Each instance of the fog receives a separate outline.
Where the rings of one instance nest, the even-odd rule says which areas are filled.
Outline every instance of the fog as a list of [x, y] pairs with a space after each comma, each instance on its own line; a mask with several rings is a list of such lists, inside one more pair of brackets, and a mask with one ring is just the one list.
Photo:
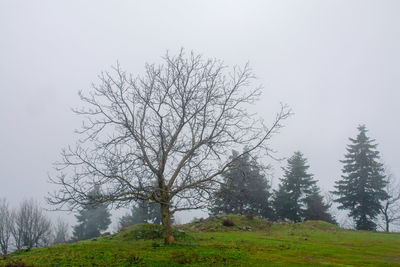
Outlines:
[[[77, 137], [73, 130], [80, 127], [81, 118], [71, 113], [71, 108], [81, 106], [77, 91], [90, 91], [91, 84], [99, 82], [97, 76], [102, 70], [108, 70], [118, 61], [124, 69], [135, 75], [143, 72], [145, 63], [159, 63], [167, 50], [175, 54], [181, 47], [208, 57], [221, 59], [228, 65], [242, 65], [249, 62], [257, 77], [257, 84], [263, 84], [263, 96], [253, 109], [267, 122], [272, 120], [281, 103], [287, 103], [296, 114], [284, 122], [286, 126], [271, 142], [279, 158], [290, 157], [295, 150], [301, 150], [308, 159], [311, 171], [325, 192], [333, 189], [334, 182], [340, 178], [343, 157], [349, 137], [355, 137], [358, 124], [366, 124], [370, 137], [376, 139], [383, 162], [390, 167], [394, 176], [400, 176], [399, 144], [400, 128], [398, 121], [400, 92], [400, 30], [399, 1], [163, 1], [27, 1], [5, 0], [0, 3], [0, 197], [6, 197], [13, 207], [26, 198], [34, 198], [46, 205], [43, 197], [56, 188], [48, 183], [48, 175], [53, 172], [53, 163], [58, 160], [62, 148], [75, 143]], [[285, 161], [277, 162], [267, 159], [274, 167], [273, 185], [277, 185]], [[181, 214], [180, 221], [186, 221], [199, 213]], [[70, 215], [58, 213], [51, 216], [64, 216], [73, 223]]]

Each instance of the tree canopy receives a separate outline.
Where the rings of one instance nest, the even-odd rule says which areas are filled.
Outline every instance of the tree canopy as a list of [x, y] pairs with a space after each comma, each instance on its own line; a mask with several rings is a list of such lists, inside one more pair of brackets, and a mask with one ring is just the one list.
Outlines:
[[[205, 59], [193, 53], [187, 56], [183, 50], [175, 56], [166, 55], [162, 65], [146, 64], [144, 75], [133, 76], [127, 73], [117, 64], [112, 73], [105, 72], [100, 75], [100, 81], [88, 94], [80, 93], [81, 100], [88, 106], [74, 111], [86, 118], [80, 132], [83, 138], [75, 145], [63, 150], [61, 161], [57, 163], [58, 174], [50, 180], [59, 186], [59, 190], [49, 197], [49, 202], [61, 208], [66, 204], [71, 208], [90, 203], [112, 203], [118, 207], [129, 205], [133, 202], [141, 200], [160, 204], [165, 243], [172, 243], [170, 216], [177, 211], [205, 207], [204, 200], [209, 198], [217, 188], [217, 182], [222, 174], [230, 169], [235, 159], [228, 156], [232, 148], [247, 148], [237, 158], [249, 153], [270, 152], [270, 139], [282, 126], [282, 121], [290, 115], [290, 110], [283, 106], [270, 125], [266, 125], [256, 114], [249, 113], [247, 107], [259, 98], [262, 88], [250, 86], [255, 77], [247, 64], [243, 68], [235, 67], [230, 70], [220, 61], [215, 59]], [[93, 198], [86, 194], [96, 185], [100, 185], [102, 192]]]

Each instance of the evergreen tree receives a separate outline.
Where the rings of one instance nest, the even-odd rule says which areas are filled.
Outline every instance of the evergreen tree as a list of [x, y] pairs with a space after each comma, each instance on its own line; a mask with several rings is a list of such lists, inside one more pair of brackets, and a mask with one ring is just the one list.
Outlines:
[[139, 223], [150, 223], [159, 224], [161, 223], [160, 210], [160, 205], [157, 203], [149, 204], [148, 202], [144, 201], [140, 201], [134, 205], [133, 206], [130, 212], [130, 214], [127, 214], [120, 218], [120, 228], [127, 226], [133, 225]]
[[317, 186], [313, 186], [311, 192], [304, 200], [304, 202], [306, 207], [303, 213], [304, 218], [302, 218], [306, 221], [307, 220], [320, 220], [335, 224], [337, 224], [336, 220], [333, 217], [329, 212], [330, 205], [325, 203], [323, 199], [323, 196], [321, 196], [319, 188]]
[[313, 179], [313, 175], [308, 173], [307, 171], [309, 167], [306, 160], [301, 152], [295, 152], [293, 156], [287, 160], [287, 168], [283, 168], [284, 174], [278, 189], [275, 193], [274, 201], [273, 202], [276, 215], [279, 220], [289, 220], [295, 222], [299, 222], [303, 220], [303, 215], [307, 199], [308, 196], [313, 193], [313, 189], [316, 185], [316, 181]]
[[[100, 236], [101, 232], [107, 229], [111, 222], [110, 216], [111, 215], [107, 208], [106, 204], [85, 204], [75, 217], [79, 223], [73, 227], [73, 236], [78, 240], [84, 240]], [[101, 190], [97, 187], [90, 193], [93, 195], [99, 194]]]
[[358, 127], [359, 133], [355, 139], [349, 138], [351, 143], [347, 148], [347, 153], [344, 160], [340, 161], [344, 164], [342, 179], [336, 182], [334, 194], [339, 197], [334, 201], [340, 203], [339, 209], [345, 209], [350, 210], [350, 215], [355, 220], [357, 229], [362, 230], [375, 230], [376, 226], [374, 220], [380, 211], [381, 205], [381, 201], [386, 199], [387, 195], [384, 189], [386, 184], [383, 166], [379, 161], [379, 152], [376, 150], [377, 144], [374, 144], [375, 140], [372, 140], [366, 135], [367, 131], [366, 126], [362, 125]]
[[[218, 192], [214, 196], [213, 206], [210, 210], [211, 214], [229, 213], [245, 215], [246, 214], [258, 215], [266, 218], [271, 217], [272, 211], [269, 202], [270, 194], [270, 185], [263, 172], [264, 168], [254, 159], [250, 159], [250, 155], [246, 154], [233, 162], [233, 168], [223, 175], [223, 181]], [[231, 158], [237, 157], [238, 152], [233, 150]]]

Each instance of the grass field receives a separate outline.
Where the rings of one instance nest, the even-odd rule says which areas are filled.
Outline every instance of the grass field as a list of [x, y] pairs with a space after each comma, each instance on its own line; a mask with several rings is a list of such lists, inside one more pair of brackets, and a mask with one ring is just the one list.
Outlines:
[[344, 230], [330, 224], [319, 221], [310, 221], [296, 224], [286, 223], [270, 223], [257, 217], [251, 218], [233, 215], [225, 215], [236, 224], [228, 228], [222, 225], [223, 217], [215, 217], [178, 227], [174, 232], [176, 243], [171, 246], [164, 246], [160, 238], [161, 230], [159, 226], [153, 225], [137, 225], [118, 234], [71, 244], [57, 245], [45, 248], [38, 248], [22, 252], [15, 252], [0, 261], [0, 266], [179, 266], [183, 265], [192, 266], [400, 266], [400, 234], [391, 234]]

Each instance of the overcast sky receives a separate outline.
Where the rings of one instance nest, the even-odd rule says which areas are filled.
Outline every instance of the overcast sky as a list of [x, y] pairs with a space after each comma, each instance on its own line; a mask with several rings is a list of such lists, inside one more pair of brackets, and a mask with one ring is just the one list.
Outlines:
[[[391, 167], [393, 173], [400, 178], [400, 128], [398, 116], [400, 112], [400, 1], [366, 0], [264, 1], [110, 1], [32, 1], [0, 0], [0, 197], [6, 197], [12, 205], [17, 205], [22, 199], [31, 197], [40, 200], [53, 188], [47, 182], [47, 174], [52, 172], [52, 163], [58, 160], [62, 148], [74, 143], [77, 138], [73, 131], [80, 126], [81, 119], [72, 113], [70, 108], [81, 106], [77, 91], [90, 89], [91, 83], [98, 83], [97, 75], [119, 61], [122, 67], [133, 74], [141, 74], [145, 63], [159, 63], [167, 49], [174, 53], [183, 47], [187, 50], [223, 60], [229, 65], [244, 65], [248, 60], [264, 89], [263, 97], [254, 109], [267, 121], [271, 121], [281, 102], [287, 103], [296, 114], [285, 122], [286, 126], [272, 142], [280, 157], [290, 157], [295, 150], [301, 150], [309, 161], [310, 169], [324, 191], [331, 190], [335, 181], [341, 177], [341, 163], [349, 137], [356, 137], [358, 124], [366, 124], [370, 136], [376, 139], [383, 161]], [[278, 183], [282, 163], [275, 165], [274, 185]]]

